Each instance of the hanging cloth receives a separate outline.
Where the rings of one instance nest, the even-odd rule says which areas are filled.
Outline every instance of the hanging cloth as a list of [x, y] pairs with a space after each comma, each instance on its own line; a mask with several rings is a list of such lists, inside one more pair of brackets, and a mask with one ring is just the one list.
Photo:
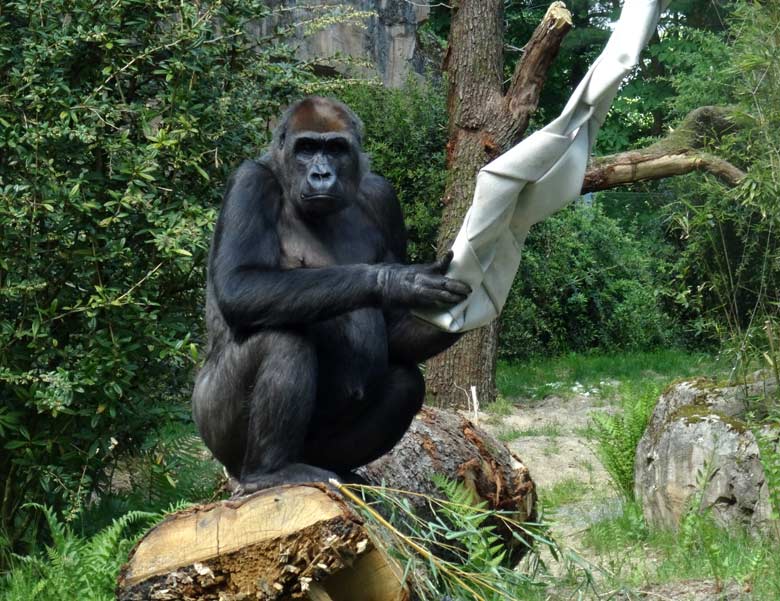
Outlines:
[[416, 315], [446, 331], [463, 332], [485, 325], [497, 317], [502, 309], [519, 266], [522, 249], [530, 227], [568, 204], [579, 195], [592, 146], [622, 81], [637, 65], [640, 53], [654, 32], [660, 15], [671, 0], [626, 0], [619, 19], [604, 49], [579, 84], [559, 117], [482, 168], [477, 176], [473, 201], [452, 247], [454, 257], [446, 276], [469, 283], [473, 291], [465, 301], [447, 310], [414, 311]]

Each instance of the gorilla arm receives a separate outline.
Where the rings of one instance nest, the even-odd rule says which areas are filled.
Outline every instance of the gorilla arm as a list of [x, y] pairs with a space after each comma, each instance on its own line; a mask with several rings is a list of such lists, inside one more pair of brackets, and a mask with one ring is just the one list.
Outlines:
[[293, 326], [326, 319], [365, 306], [436, 306], [460, 302], [466, 296], [464, 285], [440, 275], [438, 265], [357, 264], [315, 268], [280, 269], [280, 239], [276, 228], [283, 197], [278, 181], [270, 169], [254, 161], [244, 161], [229, 181], [216, 229], [209, 267], [218, 304], [225, 319], [232, 330], [247, 333], [266, 327]]
[[[385, 319], [387, 324], [390, 360], [399, 363], [420, 363], [446, 350], [460, 338], [463, 334], [448, 332], [416, 317], [407, 308], [391, 306], [385, 309]], [[390, 262], [407, 262], [406, 247], [407, 243], [405, 227], [401, 207], [394, 190], [387, 180], [375, 174], [368, 174], [361, 186], [361, 200], [368, 212], [383, 232], [386, 245], [386, 260]], [[446, 272], [452, 257], [452, 252], [444, 259], [434, 264], [434, 269], [442, 274]]]

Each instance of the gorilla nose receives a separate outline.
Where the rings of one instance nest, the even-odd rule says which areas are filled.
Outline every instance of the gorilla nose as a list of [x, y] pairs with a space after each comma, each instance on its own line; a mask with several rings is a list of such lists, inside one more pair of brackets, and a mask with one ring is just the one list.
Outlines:
[[326, 168], [321, 166], [318, 166], [311, 169], [307, 178], [309, 186], [314, 193], [324, 193], [329, 191], [334, 182], [335, 178], [332, 172]]

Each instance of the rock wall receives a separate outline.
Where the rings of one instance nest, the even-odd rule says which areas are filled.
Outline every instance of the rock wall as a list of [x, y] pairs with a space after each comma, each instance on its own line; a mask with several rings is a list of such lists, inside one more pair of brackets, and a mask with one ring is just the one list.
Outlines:
[[[433, 63], [421, 50], [417, 32], [418, 26], [428, 18], [430, 9], [426, 2], [412, 2], [408, 0], [269, 0], [268, 4], [274, 14], [257, 25], [257, 35], [261, 37], [273, 33], [278, 27], [295, 26], [294, 40], [298, 47], [298, 57], [308, 61], [339, 56], [348, 56], [374, 66], [357, 69], [358, 74], [365, 76], [377, 75], [386, 86], [400, 87], [411, 72], [421, 74]], [[306, 24], [319, 17], [330, 15], [338, 15], [339, 7], [349, 10], [373, 12], [373, 16], [358, 21], [335, 18], [327, 28], [308, 33]], [[348, 67], [338, 66], [335, 70], [346, 71]], [[331, 61], [322, 61], [329, 65]]]

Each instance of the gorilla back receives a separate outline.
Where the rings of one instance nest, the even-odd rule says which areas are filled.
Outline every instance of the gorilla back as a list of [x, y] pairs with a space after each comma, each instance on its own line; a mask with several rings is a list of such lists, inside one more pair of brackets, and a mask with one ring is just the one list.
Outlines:
[[205, 443], [247, 492], [285, 482], [320, 481], [339, 476], [384, 454], [401, 438], [424, 400], [424, 383], [417, 364], [450, 346], [457, 338], [412, 317], [410, 308], [457, 304], [471, 292], [467, 284], [444, 277], [451, 256], [430, 265], [406, 265], [406, 236], [399, 204], [389, 183], [369, 170], [361, 147], [362, 123], [347, 106], [329, 99], [310, 97], [295, 104], [282, 116], [269, 151], [257, 161], [245, 161], [229, 179], [214, 235], [209, 261], [206, 316], [209, 340], [205, 364], [197, 375], [193, 397], [193, 414]]

